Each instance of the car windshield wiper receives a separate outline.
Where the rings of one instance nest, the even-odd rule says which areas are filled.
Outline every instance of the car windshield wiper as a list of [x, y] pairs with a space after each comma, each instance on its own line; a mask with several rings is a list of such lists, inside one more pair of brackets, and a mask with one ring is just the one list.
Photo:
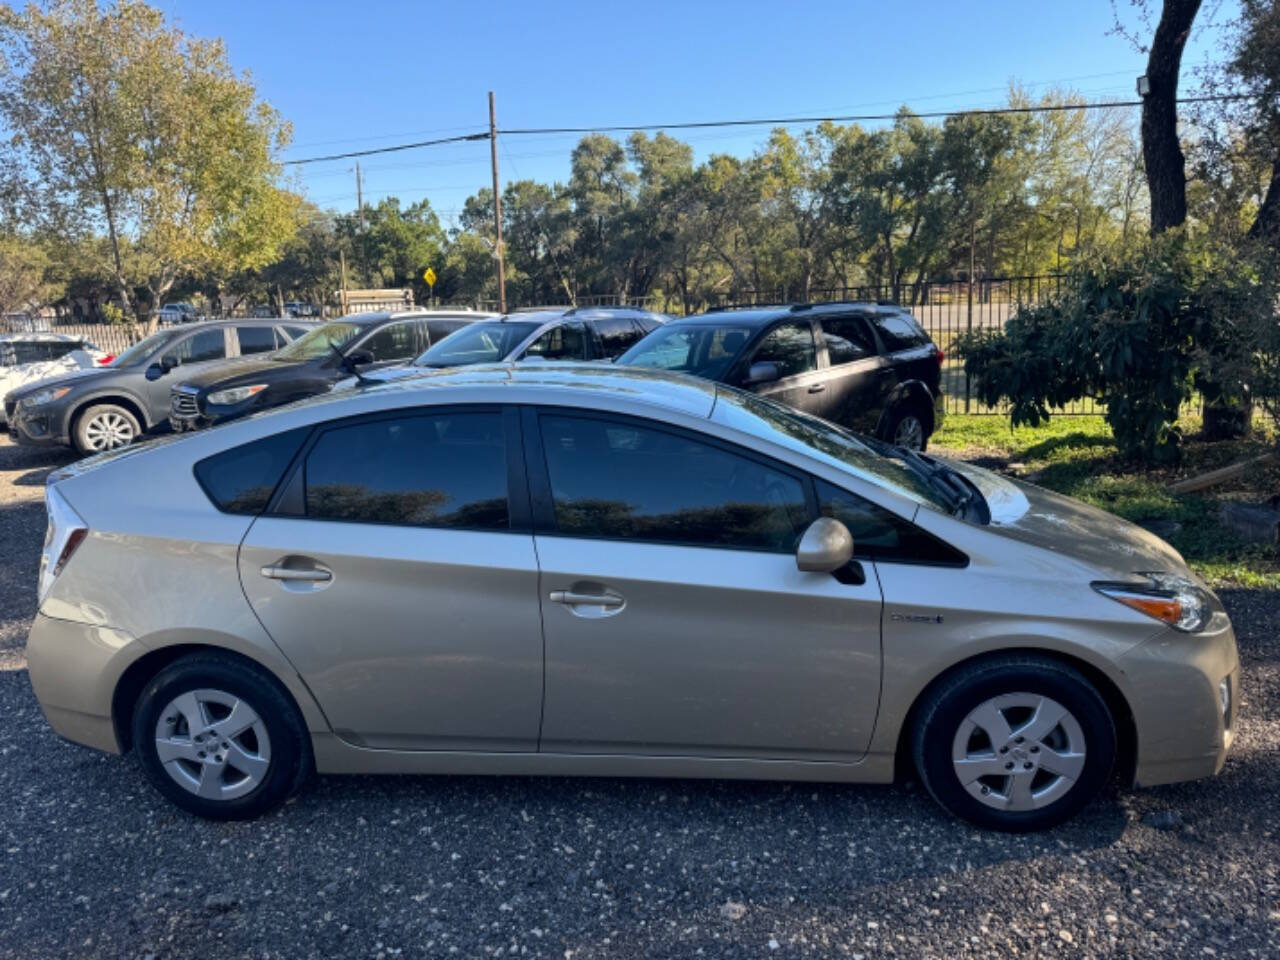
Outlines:
[[928, 459], [914, 451], [901, 447], [884, 444], [882, 452], [887, 456], [900, 460], [932, 489], [942, 497], [949, 511], [958, 516], [965, 514], [975, 495], [973, 489], [951, 469]]
[[347, 358], [337, 346], [330, 342], [329, 346], [336, 357], [340, 369], [355, 377], [358, 383], [362, 385], [367, 384], [371, 384], [376, 382], [364, 376], [359, 370], [357, 365], [353, 363], [349, 363]]

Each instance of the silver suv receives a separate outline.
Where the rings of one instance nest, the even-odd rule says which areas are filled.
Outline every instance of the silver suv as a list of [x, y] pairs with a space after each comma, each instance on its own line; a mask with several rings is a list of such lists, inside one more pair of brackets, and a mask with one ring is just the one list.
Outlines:
[[[134, 750], [149, 781], [185, 810], [215, 818], [251, 817], [280, 803], [314, 771], [682, 776], [890, 782], [898, 759], [909, 760], [933, 796], [957, 815], [984, 826], [1023, 831], [1062, 822], [1094, 797], [1113, 773], [1144, 786], [1212, 775], [1221, 768], [1234, 731], [1239, 669], [1233, 630], [1219, 603], [1168, 545], [1141, 529], [1083, 504], [975, 468], [867, 443], [820, 420], [714, 382], [606, 365], [541, 364], [473, 367], [311, 400], [179, 440], [104, 455], [51, 476], [38, 612], [27, 645], [31, 681], [49, 722], [63, 737], [113, 753]], [[148, 583], [148, 603], [136, 603], [136, 583]]]

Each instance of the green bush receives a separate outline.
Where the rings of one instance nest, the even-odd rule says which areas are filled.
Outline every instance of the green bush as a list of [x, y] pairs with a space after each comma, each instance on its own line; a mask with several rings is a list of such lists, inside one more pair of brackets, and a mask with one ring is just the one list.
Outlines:
[[976, 332], [959, 338], [956, 347], [983, 403], [1009, 402], [1013, 425], [1037, 425], [1048, 420], [1052, 409], [1089, 396], [1105, 405], [1106, 416], [1121, 454], [1153, 462], [1176, 460], [1181, 439], [1177, 423], [1181, 406], [1191, 397], [1196, 371], [1225, 338], [1224, 314], [1229, 313], [1230, 259], [1207, 252], [1179, 231], [1171, 231], [1121, 254], [1095, 258], [1075, 268], [1054, 299], [1019, 311], [1001, 331]]
[[125, 311], [114, 303], [108, 302], [101, 307], [102, 318], [105, 323], [113, 325], [122, 325], [126, 323], [127, 319]]

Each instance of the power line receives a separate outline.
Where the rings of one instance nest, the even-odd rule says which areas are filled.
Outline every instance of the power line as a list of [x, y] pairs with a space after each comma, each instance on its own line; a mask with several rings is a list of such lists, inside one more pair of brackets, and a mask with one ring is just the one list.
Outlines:
[[[719, 128], [758, 126], [786, 126], [832, 122], [862, 122], [891, 121], [898, 118], [900, 111], [894, 113], [815, 116], [615, 125], [500, 129], [496, 131], [499, 136], [525, 136]], [[1112, 101], [950, 110], [909, 113], [913, 118], [928, 119], [975, 116], [1020, 115], [1142, 106], [1143, 100]], [[490, 132], [482, 131], [463, 135], [308, 158], [283, 161], [287, 165], [299, 165], [368, 156], [447, 144], [488, 140]], [[1234, 101], [1251, 98], [1252, 94], [1236, 93], [1176, 98], [1175, 102], [1181, 104]]]

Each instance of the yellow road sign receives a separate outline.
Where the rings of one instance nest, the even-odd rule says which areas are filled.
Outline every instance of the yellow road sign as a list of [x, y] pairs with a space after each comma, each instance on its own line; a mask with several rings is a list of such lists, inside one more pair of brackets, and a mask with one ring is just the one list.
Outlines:
[[437, 276], [433, 268], [429, 267], [424, 270], [423, 277], [424, 280], [430, 287], [434, 287], [437, 279]]

